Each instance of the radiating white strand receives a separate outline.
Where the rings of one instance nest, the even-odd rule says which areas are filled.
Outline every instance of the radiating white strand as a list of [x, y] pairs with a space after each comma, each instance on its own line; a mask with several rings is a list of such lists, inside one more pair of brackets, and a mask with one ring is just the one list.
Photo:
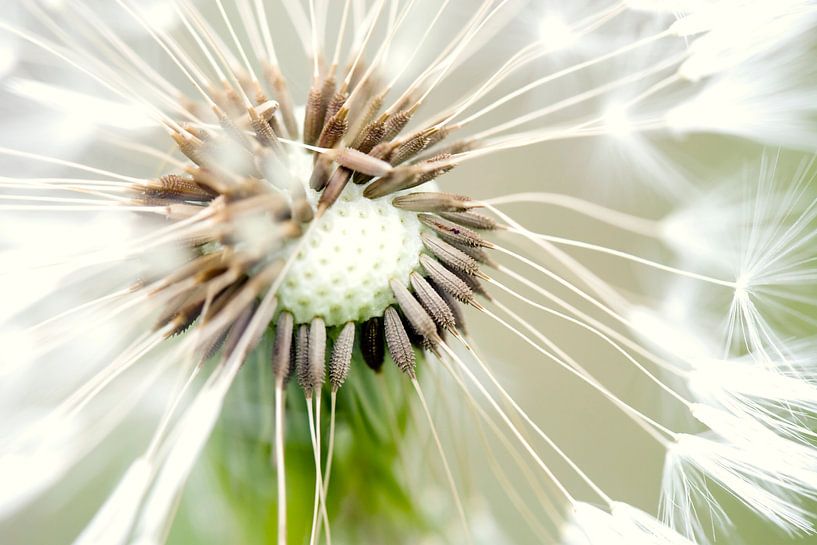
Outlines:
[[137, 537], [147, 543], [158, 543], [168, 523], [175, 501], [200, 454], [218, 418], [226, 395], [250, 350], [258, 340], [261, 332], [267, 325], [276, 306], [275, 290], [269, 289], [224, 365], [212, 375], [175, 428], [169, 452], [157, 475], [154, 487], [144, 506], [137, 528]]
[[143, 108], [133, 104], [120, 103], [89, 94], [83, 93], [59, 86], [45, 83], [37, 80], [18, 78], [11, 78], [6, 84], [10, 91], [29, 100], [42, 104], [64, 114], [75, 116], [82, 111], [82, 122], [97, 126], [110, 126], [117, 128], [135, 130], [160, 127], [157, 121]]
[[817, 7], [810, 0], [783, 0], [775, 2], [760, 0], [723, 0], [709, 4], [701, 3], [697, 6], [690, 4], [690, 12], [675, 22], [671, 29], [673, 33], [682, 36], [698, 35], [689, 46], [691, 56], [680, 71], [687, 79], [696, 80], [737, 67], [745, 63], [759, 62], [802, 45], [797, 43], [817, 27]]
[[817, 499], [817, 458], [812, 447], [806, 447], [783, 438], [749, 418], [731, 415], [725, 411], [698, 404], [692, 410], [696, 418], [711, 428], [718, 435], [717, 439], [682, 434], [667, 454], [662, 487], [662, 512], [664, 519], [691, 538], [703, 540], [707, 535], [700, 517], [704, 516], [722, 530], [730, 524], [729, 516], [713, 496], [708, 481], [717, 483], [752, 511], [790, 533], [814, 533], [814, 528], [810, 514], [798, 501]]
[[[173, 0], [183, 4], [199, 31], [201, 38], [208, 43], [210, 48], [226, 71], [227, 78], [232, 84], [234, 90], [243, 101], [245, 108], [250, 109], [253, 103], [240, 81], [235, 68], [240, 65], [226, 45], [207, 20], [190, 0]], [[247, 65], [249, 72], [246, 76], [257, 82], [251, 66], [247, 59]], [[227, 18], [228, 27], [232, 25]], [[242, 53], [244, 48], [240, 46]]]
[[[546, 497], [538, 484], [538, 479], [529, 469], [526, 462], [521, 459], [515, 448], [493, 422], [489, 420], [487, 416], [480, 413], [480, 409], [471, 397], [467, 397], [469, 410], [476, 419], [478, 433], [493, 473], [495, 477], [516, 509], [525, 520], [531, 529], [542, 543], [547, 543], [554, 540], [554, 532], [549, 524], [546, 528], [531, 508], [538, 507], [545, 511], [547, 519], [555, 525], [561, 518], [562, 514], [558, 512], [550, 499]], [[510, 479], [504, 468], [505, 460], [501, 462], [494, 453], [494, 445], [489, 441], [484, 429], [483, 420], [487, 422], [495, 436], [510, 455], [514, 462], [536, 494], [539, 505], [529, 506], [527, 501], [521, 495]]]
[[307, 397], [307, 407], [315, 466], [315, 490], [312, 522], [310, 534], [310, 545], [314, 545], [319, 538], [319, 527], [318, 520], [322, 521], [322, 525], [326, 533], [327, 545], [331, 545], [331, 532], [326, 503], [326, 488], [323, 483], [323, 474], [321, 468], [321, 458], [322, 454], [321, 439], [322, 435], [320, 421], [322, 393], [318, 392], [315, 398], [315, 410], [313, 415], [312, 402], [312, 397]]
[[[534, 461], [542, 470], [570, 503], [574, 503], [574, 497], [562, 483], [557, 478], [550, 468], [543, 462], [541, 458], [531, 446], [518, 429], [512, 422], [483, 385], [473, 374], [451, 348], [444, 343], [440, 343], [447, 354], [474, 384], [491, 405]], [[463, 383], [458, 381], [463, 389], [468, 389]]]
[[131, 388], [127, 395], [120, 397], [117, 404], [96, 417], [91, 423], [86, 415], [55, 410], [27, 428], [22, 436], [5, 439], [0, 450], [0, 471], [3, 475], [3, 481], [10, 484], [0, 496], [0, 520], [12, 515], [29, 502], [58, 482], [82, 459], [116, 428], [144, 394], [149, 386], [154, 383], [164, 370], [163, 365], [153, 365], [148, 374], [137, 387]]
[[140, 504], [147, 492], [155, 469], [152, 463], [144, 458], [140, 458], [131, 465], [103, 506], [73, 543], [73, 545], [120, 545], [125, 543], [133, 523]]
[[757, 421], [785, 436], [810, 446], [816, 434], [807, 424], [807, 419], [817, 413], [817, 385], [797, 375], [749, 361], [707, 361], [701, 363], [689, 374], [689, 388], [698, 399], [725, 409], [736, 416]]
[[[444, 117], [443, 125], [448, 125], [455, 118], [486, 95], [504, 80], [517, 71], [543, 56], [556, 52], [559, 48], [547, 43], [538, 41], [519, 51], [477, 89], [466, 95], [465, 99], [451, 109]], [[596, 19], [592, 24], [587, 24], [592, 17], [567, 27], [564, 32], [570, 33], [571, 39], [576, 40], [597, 29], [623, 11], [621, 2], [611, 6], [610, 10], [600, 12], [595, 15]], [[496, 108], [492, 105], [460, 122], [452, 125], [458, 127], [464, 126]], [[545, 80], [541, 82], [542, 85], [552, 80]], [[592, 66], [592, 64], [581, 67]]]
[[461, 124], [468, 124], [473, 120], [483, 116], [498, 108], [508, 102], [532, 90], [544, 85], [560, 79], [566, 76], [594, 65], [622, 55], [633, 50], [649, 45], [668, 36], [666, 31], [640, 39], [635, 42], [626, 45], [611, 52], [582, 63], [576, 64], [543, 77], [520, 88], [487, 106], [469, 117], [459, 122]]
[[287, 545], [287, 505], [286, 482], [285, 449], [284, 441], [285, 437], [285, 420], [284, 416], [285, 400], [285, 393], [283, 380], [276, 380], [274, 404], [275, 432], [274, 454], [275, 460], [277, 488], [277, 545]]
[[590, 250], [618, 257], [642, 265], [666, 272], [695, 279], [706, 282], [733, 289], [737, 287], [735, 282], [716, 278], [706, 275], [680, 269], [635, 255], [608, 247], [552, 235], [531, 232], [526, 230], [525, 235], [532, 236], [557, 244]]
[[[391, 89], [399, 80], [408, 68], [417, 53], [418, 54], [422, 49], [422, 45], [425, 41], [449, 4], [450, 0], [444, 0], [441, 4], [431, 22], [426, 25], [426, 30], [417, 43], [410, 55], [404, 62], [402, 68], [397, 71], [390, 82], [386, 85], [386, 89]], [[386, 111], [393, 112], [393, 108], [400, 103], [399, 99]]]
[[300, 1], [290, 0], [282, 0], [282, 4], [290, 20], [294, 26], [301, 41], [304, 52], [311, 57], [310, 53], [312, 49], [310, 42], [311, 30], [308, 18]]
[[25, 40], [51, 54], [89, 77], [122, 98], [141, 105], [148, 111], [160, 122], [182, 133], [182, 130], [178, 123], [138, 95], [131, 92], [128, 88], [122, 89], [107, 79], [95, 73], [90, 67], [86, 66], [69, 56], [68, 52], [52, 43], [33, 34], [16, 28], [0, 21], [0, 28]]
[[[31, 1], [26, 7], [36, 12], [36, 16], [57, 36], [63, 40], [67, 50], [75, 51], [94, 72], [99, 72], [124, 91], [145, 104], [152, 104], [151, 100], [146, 100], [148, 94], [165, 105], [166, 109], [186, 119], [195, 120], [194, 116], [181, 105], [177, 99], [181, 92], [150, 67], [104, 22], [79, 0], [70, 0], [73, 10], [64, 10], [58, 21], [58, 15], [52, 16]], [[80, 40], [65, 30], [76, 26], [86, 41]], [[83, 108], [83, 112], [92, 115], [91, 108]], [[65, 20], [64, 12], [68, 12], [71, 20]], [[93, 33], [87, 30], [86, 25], [92, 27]]]
[[166, 53], [181, 72], [196, 89], [205, 101], [212, 106], [216, 106], [209, 94], [202, 85], [206, 83], [206, 79], [198, 71], [194, 64], [186, 57], [179, 54], [180, 50], [176, 45], [175, 40], [170, 39], [167, 34], [162, 30], [157, 28], [141, 14], [129, 5], [131, 0], [115, 0], [129, 15], [145, 29], [164, 52]]
[[[564, 318], [604, 338], [617, 339], [623, 344], [645, 355], [666, 370], [678, 374], [684, 374], [675, 365], [655, 356], [635, 342], [623, 336], [608, 326], [582, 313], [578, 309], [532, 282], [528, 280], [522, 275], [505, 266], [499, 266], [500, 271], [509, 275], [533, 289], [572, 313], [584, 321], [579, 321], [569, 317]], [[617, 321], [632, 328], [633, 325], [628, 318], [614, 311], [568, 281], [522, 256], [506, 250], [504, 251], [536, 269], [597, 307]], [[546, 312], [553, 313], [552, 309], [543, 308]], [[610, 343], [615, 347], [617, 343]], [[632, 362], [638, 366], [637, 362]]]
[[[501, 429], [479, 404], [472, 393], [466, 388], [462, 388], [462, 392], [468, 403], [468, 407], [473, 416], [478, 418], [480, 432], [482, 432], [482, 422], [488, 425], [494, 435], [513, 459], [515, 464], [527, 479], [542, 509], [546, 511], [549, 519], [555, 523], [563, 517], [556, 503], [548, 494], [540, 484], [541, 477], [532, 471], [528, 462], [523, 459], [518, 447], [513, 445], [507, 435], [507, 431]], [[464, 386], [462, 374], [448, 357], [445, 368], [453, 374], [458, 385]], [[428, 372], [437, 373], [436, 368], [430, 367]], [[509, 494], [519, 495], [515, 491], [508, 490]], [[444, 355], [439, 355], [438, 358], [444, 358]], [[468, 341], [473, 345], [473, 340]], [[435, 378], [439, 378], [435, 373]]]
[[572, 210], [597, 220], [640, 235], [652, 238], [659, 236], [659, 222], [629, 214], [605, 207], [594, 202], [559, 193], [527, 192], [526, 193], [508, 194], [493, 198], [481, 199], [478, 203], [495, 206], [512, 203], [535, 203], [548, 204]]
[[225, 11], [222, 0], [216, 0], [219, 11], [227, 27], [231, 37], [237, 49], [247, 71], [247, 75], [255, 82], [257, 81], [253, 67], [236, 32], [233, 23]]
[[690, 541], [662, 524], [651, 516], [636, 508], [620, 502], [614, 502], [608, 512], [585, 502], [577, 502], [574, 506], [564, 540], [565, 545], [695, 545]]
[[14, 157], [18, 157], [79, 170], [127, 182], [138, 184], [145, 183], [145, 179], [128, 176], [74, 162], [23, 151], [4, 147], [0, 147], [0, 154]]
[[[794, 172], [782, 171], [780, 152], [764, 154], [757, 164], [748, 165], [740, 177], [723, 183], [685, 208], [668, 216], [662, 223], [661, 238], [685, 260], [721, 270], [736, 277], [738, 285], [729, 309], [724, 333], [723, 354], [726, 359], [734, 349], [745, 350], [764, 361], [784, 361], [791, 333], [781, 334], [774, 323], [783, 317], [793, 325], [810, 323], [811, 318], [809, 310], [815, 303], [808, 298], [809, 280], [814, 269], [813, 252], [806, 249], [813, 240], [815, 220], [813, 159], [801, 160]], [[808, 306], [793, 306], [792, 300]]]
[[[147, 80], [140, 72], [133, 72], [127, 64], [123, 65], [116, 53], [122, 53], [126, 60], [137, 57], [135, 53], [118, 38], [112, 40], [108, 37], [113, 31], [93, 15], [88, 16], [86, 7], [77, 0], [72, 0], [72, 4], [80, 13], [72, 15], [72, 21], [59, 20], [31, 0], [26, 7], [32, 11], [34, 16], [65, 43], [58, 49], [54, 44], [48, 50], [62, 58], [61, 50], [67, 56], [69, 52], [73, 54], [74, 66], [101, 83], [110, 89], [115, 85], [118, 94], [142, 105], [141, 109], [147, 112], [160, 110], [147, 95], [150, 95], [164, 104], [167, 109], [186, 119], [195, 119], [192, 115], [183, 108], [176, 99], [180, 93], [176, 90], [169, 91], [150, 81], [157, 79], [167, 82], [153, 71], [148, 70]], [[65, 30], [74, 25], [84, 30], [88, 21], [95, 30], [104, 36], [101, 41], [95, 33], [87, 32], [83, 33], [90, 44], [80, 40]], [[86, 107], [72, 112], [82, 111], [93, 117], [92, 109]], [[109, 43], [114, 43], [115, 50], [112, 56]], [[38, 45], [45, 48], [48, 44], [42, 40]], [[173, 119], [166, 117], [165, 124], [169, 122]], [[134, 62], [137, 67], [141, 67], [140, 62]], [[103, 59], [102, 51], [109, 60]], [[117, 122], [108, 119], [108, 124]], [[139, 124], [144, 124], [146, 120], [141, 120]], [[67, 109], [66, 104], [60, 106]]]
[[[811, 66], [793, 66], [784, 62], [770, 66], [747, 67], [707, 81], [699, 92], [691, 98], [676, 105], [666, 113], [666, 121], [669, 128], [679, 135], [699, 133], [720, 133], [738, 136], [770, 145], [779, 145], [811, 152], [817, 147], [817, 141], [813, 129], [817, 113], [814, 98], [814, 89], [810, 82], [817, 74]], [[760, 70], [768, 75], [760, 81], [756, 76]]]
[[451, 470], [430, 411], [424, 395], [417, 379], [412, 379], [412, 383], [420, 401], [424, 413], [429, 424], [434, 442], [443, 465], [444, 471], [455, 502], [456, 508], [462, 524], [466, 543], [472, 544], [473, 542], [469, 528], [469, 524], [457, 486]]
[[627, 300], [608, 284], [605, 280], [594, 273], [577, 260], [553, 244], [528, 235], [527, 231], [521, 225], [508, 215], [489, 205], [489, 209], [510, 226], [516, 228], [528, 240], [554, 258], [565, 267], [596, 294], [610, 309], [622, 312], [631, 306]]
[[[581, 365], [571, 357], [554, 342], [539, 331], [529, 323], [499, 301], [494, 301], [495, 305], [510, 316], [550, 349], [564, 364], [568, 365], [586, 377], [591, 382], [596, 384], [596, 388], [606, 397], [633, 419], [636, 424], [662, 445], [666, 445], [666, 439], [660, 434], [659, 430], [670, 437], [674, 437], [674, 432], [659, 424], [651, 418], [636, 410], [610, 392]], [[549, 357], [555, 357], [546, 352], [542, 352]]]
[[[675, 375], [685, 376], [685, 371], [676, 364], [661, 357], [627, 336], [601, 321], [594, 318], [535, 282], [505, 266], [499, 266], [498, 270], [510, 276], [524, 285], [557, 304], [579, 320], [583, 325], [579, 326], [586, 329], [590, 328], [605, 335], [638, 354], [646, 358], [664, 370]], [[638, 330], [637, 323], [633, 321], [633, 312], [629, 312], [623, 316], [613, 313], [612, 317], [636, 331]]]
[[168, 98], [180, 95], [179, 89], [174, 86], [143, 58], [129, 45], [118, 36], [116, 32], [103, 22], [95, 12], [84, 4], [82, 0], [71, 0], [79, 15], [87, 21], [111, 46], [122, 54], [123, 58], [128, 60], [160, 88]]

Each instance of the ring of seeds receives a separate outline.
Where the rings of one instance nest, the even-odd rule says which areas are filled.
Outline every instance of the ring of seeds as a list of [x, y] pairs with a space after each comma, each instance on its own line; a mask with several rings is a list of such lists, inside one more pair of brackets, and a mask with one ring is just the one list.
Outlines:
[[[473, 211], [481, 205], [467, 196], [437, 192], [432, 180], [456, 167], [451, 153], [466, 144], [456, 142], [443, 149], [452, 131], [431, 125], [404, 133], [420, 103], [407, 101], [400, 109], [384, 109], [384, 99], [370, 87], [359, 89], [337, 84], [332, 73], [314, 82], [309, 92], [300, 130], [288, 92], [269, 70], [266, 90], [260, 82], [251, 83], [255, 103], [247, 104], [229, 93], [217, 94], [210, 125], [181, 124], [172, 137], [191, 164], [184, 172], [170, 172], [140, 188], [139, 200], [166, 205], [170, 217], [207, 214], [218, 227], [215, 235], [191, 239], [189, 249], [195, 259], [167, 283], [181, 283], [193, 276], [203, 287], [170, 300], [158, 326], [173, 324], [172, 332], [181, 332], [197, 320], [212, 322], [226, 309], [237, 306], [236, 297], [246, 297], [248, 284], [257, 298], [273, 284], [277, 289], [278, 314], [272, 360], [276, 380], [286, 382], [293, 373], [308, 397], [325, 382], [327, 339], [335, 338], [328, 366], [330, 386], [336, 391], [348, 376], [353, 346], [357, 344], [369, 368], [380, 370], [386, 351], [404, 372], [413, 377], [415, 362], [409, 346], [433, 350], [446, 331], [462, 331], [464, 324], [459, 302], [479, 307], [474, 294], [485, 294], [478, 278], [487, 278], [479, 267], [492, 264], [485, 251], [492, 246], [479, 232], [499, 227], [493, 218]], [[282, 145], [280, 138], [298, 138], [318, 148], [297, 148]], [[214, 351], [233, 337], [224, 332]], [[242, 330], [247, 325], [234, 321], [227, 329]], [[357, 106], [348, 101], [357, 92]]]

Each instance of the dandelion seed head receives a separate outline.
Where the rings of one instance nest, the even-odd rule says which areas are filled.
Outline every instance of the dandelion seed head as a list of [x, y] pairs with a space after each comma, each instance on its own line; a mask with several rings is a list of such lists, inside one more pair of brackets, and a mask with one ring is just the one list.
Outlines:
[[[402, 415], [416, 392], [432, 433], [466, 540], [488, 511], [460, 496], [461, 474], [450, 471], [446, 451], [455, 437], [437, 433], [437, 413], [451, 396], [449, 379], [505, 448], [533, 493], [559, 501], [528, 502], [528, 495], [503, 487], [533, 530], [554, 538], [567, 511], [573, 531], [566, 539], [576, 543], [687, 545], [704, 535], [695, 502], [709, 506], [709, 522], [728, 527], [729, 516], [708, 487], [713, 482], [786, 531], [813, 531], [799, 500], [815, 498], [817, 466], [813, 461], [812, 433], [799, 419], [817, 408], [812, 371], [791, 358], [768, 308], [786, 297], [809, 306], [811, 295], [780, 294], [779, 286], [810, 286], [810, 224], [817, 217], [805, 191], [781, 192], [786, 212], [807, 212], [791, 224], [765, 206], [764, 193], [750, 226], [736, 211], [745, 202], [724, 190], [724, 202], [697, 188], [654, 135], [718, 132], [806, 146], [810, 88], [794, 77], [807, 56], [786, 53], [792, 37], [814, 28], [811, 2], [738, 0], [542, 3], [486, 0], [475, 9], [468, 2], [283, 1], [284, 18], [264, 0], [102, 0], [24, 2], [33, 24], [1, 28], [26, 42], [61, 68], [44, 71], [39, 57], [4, 86], [11, 100], [31, 102], [47, 125], [25, 120], [2, 136], [31, 138], [38, 155], [2, 147], [2, 155], [35, 169], [72, 172], [64, 178], [3, 178], [2, 210], [36, 211], [41, 220], [0, 255], [0, 265], [18, 261], [49, 274], [14, 270], [5, 280], [26, 286], [4, 298], [0, 318], [17, 318], [5, 354], [26, 353], [0, 370], [4, 422], [0, 474], [19, 488], [0, 496], [0, 520], [62, 480], [141, 400], [158, 419], [148, 446], [128, 458], [130, 464], [76, 544], [159, 544], [167, 537], [187, 480], [235, 404], [242, 408], [239, 428], [264, 448], [252, 448], [263, 456], [250, 492], [261, 492], [261, 522], [248, 527], [268, 529], [277, 487], [277, 536], [279, 545], [299, 539], [300, 507], [286, 515], [307, 465], [289, 455], [308, 433], [313, 455], [315, 491], [310, 542], [331, 542], [328, 512], [341, 510], [375, 527], [385, 517], [357, 517], [354, 487], [328, 494], [335, 435], [339, 453], [364, 470], [363, 496], [382, 484], [413, 485], [412, 475], [396, 478], [394, 452], [415, 459]], [[494, 378], [462, 324], [466, 305], [516, 336], [644, 431], [667, 453], [663, 489], [665, 523], [614, 499]], [[589, 153], [569, 181], [601, 179], [613, 192], [621, 191], [609, 166], [627, 161], [626, 177], [640, 176], [680, 208], [660, 221], [607, 208], [551, 189], [558, 170], [544, 169], [528, 197], [491, 195], [514, 183], [521, 164], [501, 163], [498, 177], [469, 179], [476, 194], [485, 186], [487, 198], [438, 192], [434, 180], [469, 162], [506, 150], [565, 140], [599, 138], [609, 155], [602, 176], [588, 176]], [[540, 331], [542, 323], [507, 303], [521, 303], [563, 321], [605, 346], [604, 361], [626, 362], [683, 415], [654, 416], [663, 407], [631, 406], [554, 330]], [[551, 233], [535, 233], [497, 206], [516, 204], [556, 206], [655, 243], [656, 255], [676, 254], [678, 265]], [[651, 291], [617, 279], [617, 269], [596, 268], [586, 251], [685, 281], [660, 285], [665, 296], [657, 304]], [[62, 228], [50, 215], [105, 211], [138, 227], [85, 215], [87, 229]], [[401, 372], [360, 380], [355, 345], [370, 369], [382, 371], [387, 354]], [[229, 485], [253, 460], [230, 440]], [[423, 506], [453, 527], [448, 493]], [[425, 373], [447, 372], [426, 402]], [[50, 145], [89, 164], [48, 157]], [[353, 435], [362, 420], [375, 440]], [[709, 322], [727, 321], [724, 339]], [[421, 503], [407, 485], [406, 504]], [[0, 218], [12, 230], [26, 225]]]

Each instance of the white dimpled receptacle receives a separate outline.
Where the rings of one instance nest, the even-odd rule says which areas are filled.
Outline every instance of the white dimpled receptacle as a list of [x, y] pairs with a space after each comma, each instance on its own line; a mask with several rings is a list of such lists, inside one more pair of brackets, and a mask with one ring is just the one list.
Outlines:
[[297, 323], [306, 323], [315, 317], [322, 317], [329, 326], [381, 316], [384, 310], [395, 302], [388, 283], [393, 277], [408, 285], [409, 274], [419, 267], [419, 256], [422, 250], [421, 225], [414, 213], [403, 211], [392, 206], [390, 197], [374, 200], [362, 196], [364, 187], [350, 183], [336, 203], [316, 222], [304, 243], [280, 289], [279, 302], [281, 307], [291, 311]]

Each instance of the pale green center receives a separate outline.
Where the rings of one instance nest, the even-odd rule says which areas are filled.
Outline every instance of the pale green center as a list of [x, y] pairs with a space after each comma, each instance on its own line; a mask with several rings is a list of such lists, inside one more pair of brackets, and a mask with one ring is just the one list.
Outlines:
[[419, 267], [419, 256], [423, 245], [420, 237], [421, 225], [414, 213], [402, 211], [391, 205], [391, 196], [373, 201], [362, 196], [363, 187], [350, 183], [336, 203], [319, 219], [294, 262], [279, 292], [280, 305], [294, 314], [297, 323], [306, 323], [315, 317], [322, 317], [328, 326], [380, 316], [394, 300], [388, 282], [394, 278], [407, 285], [409, 274]]

